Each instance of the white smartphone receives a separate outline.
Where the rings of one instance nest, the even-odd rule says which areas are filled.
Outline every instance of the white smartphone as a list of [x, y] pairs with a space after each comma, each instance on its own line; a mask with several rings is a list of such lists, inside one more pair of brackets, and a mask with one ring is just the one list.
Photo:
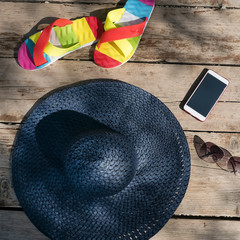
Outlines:
[[185, 111], [189, 113], [194, 117], [201, 121], [205, 121], [207, 117], [227, 87], [229, 83], [229, 81], [211, 70], [208, 70], [192, 94], [183, 107]]

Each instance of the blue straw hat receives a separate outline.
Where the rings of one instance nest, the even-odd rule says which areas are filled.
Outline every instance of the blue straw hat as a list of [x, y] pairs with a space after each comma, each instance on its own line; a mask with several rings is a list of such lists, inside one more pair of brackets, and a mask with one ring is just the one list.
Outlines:
[[47, 236], [52, 239], [73, 240], [77, 239], [86, 240], [148, 239], [157, 233], [172, 216], [183, 198], [189, 181], [190, 171], [190, 158], [188, 146], [183, 130], [174, 116], [163, 103], [146, 91], [126, 83], [113, 80], [96, 80], [65, 89], [51, 95], [35, 108], [26, 121], [17, 138], [12, 157], [12, 172], [14, 188], [19, 201], [25, 212], [36, 227]]

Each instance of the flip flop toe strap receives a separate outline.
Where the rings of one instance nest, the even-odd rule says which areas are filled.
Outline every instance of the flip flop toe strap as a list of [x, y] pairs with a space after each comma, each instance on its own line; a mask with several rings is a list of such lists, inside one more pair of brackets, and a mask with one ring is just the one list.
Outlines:
[[111, 11], [106, 20], [105, 27], [105, 31], [102, 35], [98, 44], [98, 48], [100, 48], [102, 43], [110, 42], [114, 42], [122, 52], [125, 57], [126, 57], [130, 54], [133, 49], [132, 44], [131, 46], [130, 42], [126, 39], [136, 37], [142, 35], [145, 25], [147, 21], [147, 16], [145, 19], [142, 23], [128, 26], [121, 27], [117, 28], [114, 24], [113, 22], [118, 22], [123, 13], [121, 8], [116, 11], [117, 12]]
[[[51, 32], [53, 27], [55, 26], [62, 27], [74, 23], [70, 20], [61, 18], [59, 19], [58, 19], [46, 27], [44, 29], [40, 35], [38, 39], [34, 48], [33, 54], [33, 58], [34, 62], [37, 67], [47, 63], [47, 61], [44, 56], [44, 50], [47, 45], [50, 38]], [[68, 50], [75, 47], [75, 46], [76, 45], [72, 46], [68, 49], [64, 49], [67, 50]]]

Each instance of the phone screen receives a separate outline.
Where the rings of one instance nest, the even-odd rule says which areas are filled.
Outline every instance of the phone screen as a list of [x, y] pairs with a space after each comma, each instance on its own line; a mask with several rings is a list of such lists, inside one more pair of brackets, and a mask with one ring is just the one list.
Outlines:
[[190, 107], [205, 117], [206, 117], [226, 87], [227, 85], [210, 74], [207, 74], [204, 79], [198, 87], [197, 89], [189, 100], [187, 104]]

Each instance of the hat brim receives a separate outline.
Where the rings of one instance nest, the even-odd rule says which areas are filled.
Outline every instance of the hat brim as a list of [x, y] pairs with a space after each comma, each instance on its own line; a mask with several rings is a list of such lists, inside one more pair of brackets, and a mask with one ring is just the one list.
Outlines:
[[[12, 156], [12, 172], [14, 188], [18, 199], [26, 214], [37, 228], [52, 239], [137, 239], [148, 239], [158, 232], [172, 216], [182, 200], [188, 185], [190, 173], [190, 157], [188, 145], [183, 131], [178, 121], [167, 107], [159, 100], [148, 92], [129, 84], [113, 80], [100, 80], [67, 88], [51, 95], [32, 111], [18, 135]], [[39, 147], [36, 138], [35, 130], [38, 123], [45, 117], [51, 114], [63, 110], [67, 110], [79, 112], [130, 138], [134, 146], [137, 158], [137, 167], [135, 175], [131, 182], [123, 190], [116, 194], [87, 201], [81, 198], [81, 194], [71, 188], [62, 171], [46, 158]]]

